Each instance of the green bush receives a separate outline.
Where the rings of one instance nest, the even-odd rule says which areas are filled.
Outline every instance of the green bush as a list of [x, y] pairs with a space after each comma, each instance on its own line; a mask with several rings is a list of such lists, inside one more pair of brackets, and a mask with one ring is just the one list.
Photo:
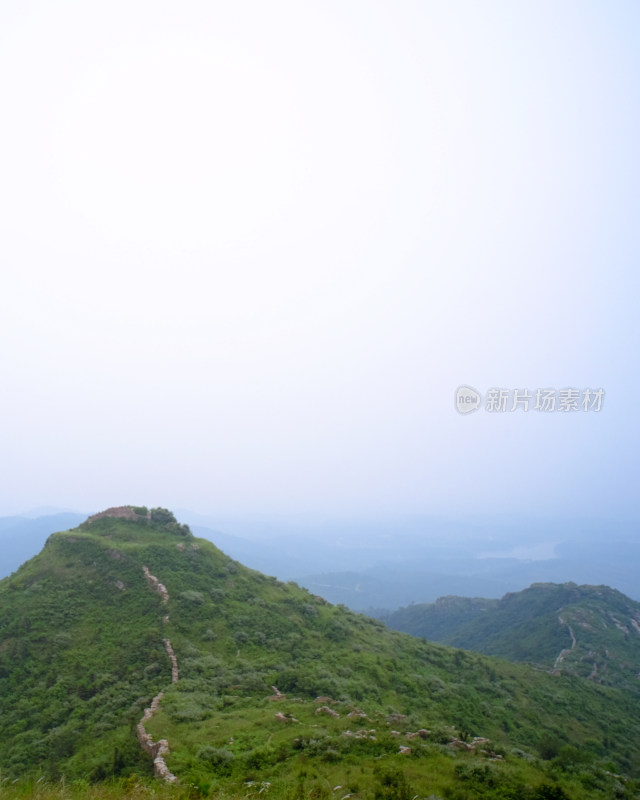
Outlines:
[[174, 523], [177, 522], [172, 512], [167, 509], [163, 508], [153, 508], [150, 514], [152, 522], [161, 525], [165, 525], [172, 522]]
[[409, 785], [403, 772], [397, 768], [390, 768], [385, 770], [377, 770], [376, 773], [377, 782], [375, 787], [374, 796], [375, 800], [411, 800], [416, 794], [413, 788]]
[[213, 768], [216, 773], [227, 775], [231, 773], [232, 769], [232, 763], [234, 760], [234, 754], [229, 750], [222, 748], [217, 748], [208, 745], [201, 748], [197, 751], [197, 757]]

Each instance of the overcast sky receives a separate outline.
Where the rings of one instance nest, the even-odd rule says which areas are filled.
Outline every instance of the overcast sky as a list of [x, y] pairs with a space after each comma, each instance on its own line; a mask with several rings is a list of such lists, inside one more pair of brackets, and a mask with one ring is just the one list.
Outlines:
[[[112, 0], [105, 2], [4, 0], [0, 6], [0, 410], [0, 514], [47, 504], [91, 511], [124, 503], [183, 507], [209, 513], [347, 515], [533, 513], [554, 516], [638, 516], [639, 431], [640, 7], [637, 2], [506, 2], [331, 0], [312, 2]], [[604, 389], [601, 411], [457, 413], [453, 395], [463, 383], [486, 395], [488, 389]]]

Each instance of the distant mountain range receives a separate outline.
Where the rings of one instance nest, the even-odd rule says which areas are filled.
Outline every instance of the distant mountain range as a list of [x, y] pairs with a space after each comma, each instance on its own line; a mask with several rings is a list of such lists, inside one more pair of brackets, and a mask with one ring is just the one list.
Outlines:
[[[414, 603], [431, 602], [444, 595], [497, 598], [536, 582], [606, 584], [640, 602], [640, 538], [636, 522], [546, 521], [511, 516], [457, 521], [439, 518], [406, 518], [374, 520], [243, 519], [219, 516], [204, 516], [185, 511], [179, 514], [197, 535], [207, 538], [231, 556], [250, 567], [283, 580], [292, 580], [335, 603], [342, 603], [357, 611], [391, 610]], [[87, 515], [64, 512], [34, 518], [0, 517], [0, 577], [7, 575], [40, 550], [50, 533], [79, 524]]]
[[640, 604], [617, 591], [605, 586], [579, 586], [573, 583], [560, 584], [535, 584], [523, 591], [508, 594], [499, 600], [450, 596], [440, 598], [434, 603], [413, 605], [381, 616], [391, 628], [431, 640], [515, 661], [532, 663], [553, 671], [561, 671], [580, 676], [601, 684], [622, 686], [640, 694]]
[[54, 532], [74, 527], [82, 522], [87, 515], [74, 512], [56, 512], [35, 517], [25, 515], [17, 516], [0, 517], [0, 578], [9, 575], [14, 571], [24, 562], [40, 551], [49, 535]]

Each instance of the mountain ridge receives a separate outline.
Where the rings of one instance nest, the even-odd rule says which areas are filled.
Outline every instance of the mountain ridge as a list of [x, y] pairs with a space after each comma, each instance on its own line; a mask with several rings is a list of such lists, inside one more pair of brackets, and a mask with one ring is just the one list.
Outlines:
[[[183, 785], [190, 782], [206, 794], [215, 786], [245, 796], [247, 782], [268, 783], [285, 798], [293, 792], [327, 798], [326, 787], [349, 782], [355, 796], [371, 797], [401, 773], [411, 794], [443, 793], [449, 785], [462, 797], [491, 784], [526, 800], [551, 796], [543, 786], [556, 786], [554, 797], [568, 797], [574, 782], [590, 781], [610, 787], [615, 779], [628, 791], [640, 770], [637, 740], [640, 705], [636, 698], [618, 690], [432, 644], [384, 629], [381, 623], [238, 564], [205, 540], [197, 539], [166, 510], [134, 507], [135, 518], [101, 517], [50, 537], [42, 552], [0, 583], [0, 767], [4, 775], [99, 780], [135, 774], [151, 777], [154, 768], [135, 731], [140, 723], [155, 745], [166, 740], [169, 752], [154, 751]], [[554, 759], [575, 765], [576, 774], [565, 775]], [[591, 788], [579, 797], [603, 796]], [[607, 776], [611, 764], [622, 779]], [[165, 640], [169, 641], [176, 660], [173, 664]]]
[[561, 669], [596, 682], [622, 686], [636, 692], [640, 691], [640, 604], [618, 591], [607, 586], [578, 585], [570, 581], [562, 584], [535, 583], [520, 592], [508, 592], [500, 600], [451, 596], [440, 597], [435, 603], [410, 606], [380, 617], [395, 629], [454, 646], [520, 662], [529, 662], [551, 670]]

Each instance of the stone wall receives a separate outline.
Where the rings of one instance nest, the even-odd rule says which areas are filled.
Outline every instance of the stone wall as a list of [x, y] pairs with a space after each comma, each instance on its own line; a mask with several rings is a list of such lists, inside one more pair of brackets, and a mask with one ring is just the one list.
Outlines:
[[[122, 506], [120, 507], [113, 507], [101, 512], [95, 514], [88, 517], [87, 522], [91, 523], [99, 519], [107, 517], [127, 519], [128, 520], [135, 520], [145, 518], [136, 514], [132, 506]], [[147, 512], [146, 518], [150, 519], [150, 512]]]
[[[166, 739], [161, 739], [154, 743], [152, 736], [146, 730], [145, 725], [153, 716], [159, 708], [164, 692], [160, 692], [153, 699], [149, 707], [145, 709], [142, 717], [136, 728], [137, 738], [143, 750], [152, 757], [154, 765], [154, 774], [165, 782], [174, 783], [178, 780], [176, 776], [170, 772], [166, 764], [165, 757], [169, 752], [169, 746]], [[147, 567], [143, 566], [143, 572], [150, 588], [160, 594], [164, 603], [168, 603], [169, 595], [165, 587], [155, 576], [151, 574]], [[162, 641], [172, 666], [171, 682], [176, 683], [179, 678], [178, 662], [170, 640], [166, 638]]]

